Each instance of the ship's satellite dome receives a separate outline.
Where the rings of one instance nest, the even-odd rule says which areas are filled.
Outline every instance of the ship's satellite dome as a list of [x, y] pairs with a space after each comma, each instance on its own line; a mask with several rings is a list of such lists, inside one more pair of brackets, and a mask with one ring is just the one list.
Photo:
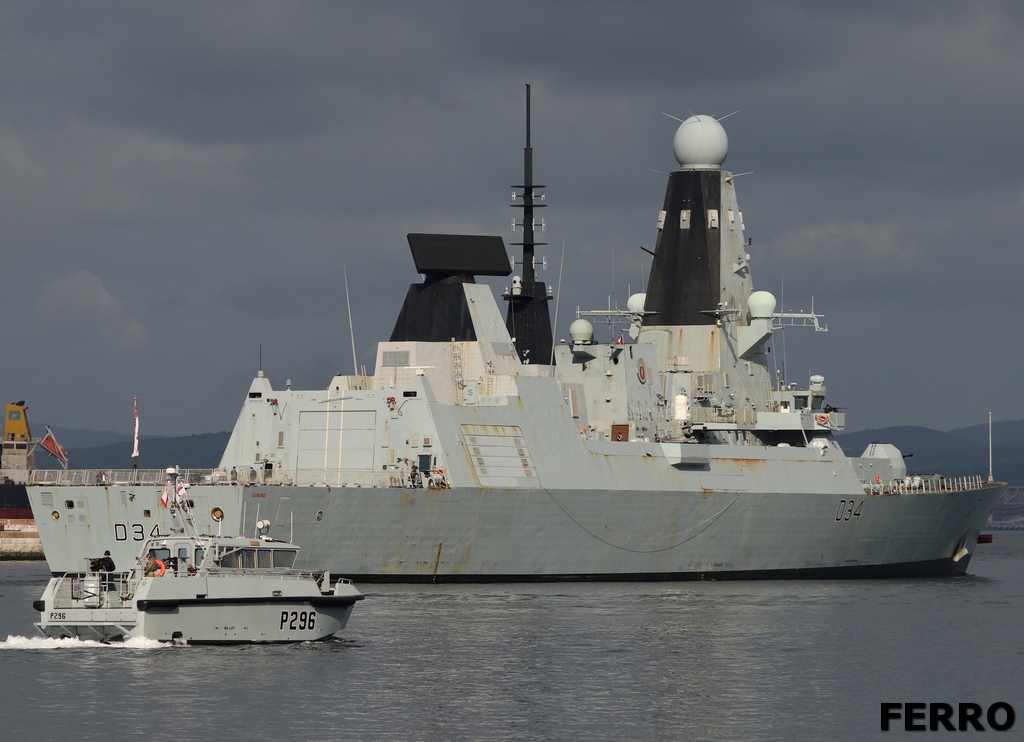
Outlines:
[[574, 344], [589, 344], [593, 342], [594, 333], [593, 326], [588, 320], [580, 318], [571, 323], [569, 330], [570, 336]]
[[627, 301], [627, 311], [633, 314], [638, 314], [643, 312], [645, 307], [646, 295], [645, 293], [638, 293], [630, 296]]
[[726, 159], [728, 152], [728, 138], [722, 125], [711, 116], [703, 115], [693, 115], [678, 126], [673, 143], [674, 155], [682, 168], [718, 169]]
[[770, 319], [775, 312], [776, 304], [776, 298], [769, 291], [754, 291], [748, 298], [747, 305], [752, 319]]

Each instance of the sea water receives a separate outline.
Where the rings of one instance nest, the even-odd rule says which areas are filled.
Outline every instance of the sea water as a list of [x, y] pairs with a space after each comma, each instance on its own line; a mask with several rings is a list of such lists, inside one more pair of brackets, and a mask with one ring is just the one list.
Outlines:
[[[32, 601], [39, 598], [49, 575], [43, 562], [0, 562], [0, 735], [5, 740], [91, 739], [350, 740], [579, 740], [851, 740], [941, 736], [1024, 739], [1024, 533], [996, 532], [994, 544], [978, 545], [967, 577], [906, 580], [466, 585], [452, 586], [367, 585], [342, 636], [323, 643], [275, 646], [175, 647], [142, 640], [120, 645], [42, 639], [33, 629]], [[890, 732], [880, 732], [880, 704], [890, 702], [1010, 704], [1021, 717], [1009, 731], [913, 733], [895, 721]]]

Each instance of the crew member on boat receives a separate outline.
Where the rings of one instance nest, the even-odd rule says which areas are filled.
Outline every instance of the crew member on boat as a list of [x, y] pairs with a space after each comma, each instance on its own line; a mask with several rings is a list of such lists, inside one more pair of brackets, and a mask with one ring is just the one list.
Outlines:
[[113, 590], [114, 586], [113, 581], [109, 574], [115, 571], [116, 567], [111, 557], [111, 552], [107, 549], [102, 557], [90, 560], [90, 570], [93, 572], [103, 572], [103, 582], [105, 590]]

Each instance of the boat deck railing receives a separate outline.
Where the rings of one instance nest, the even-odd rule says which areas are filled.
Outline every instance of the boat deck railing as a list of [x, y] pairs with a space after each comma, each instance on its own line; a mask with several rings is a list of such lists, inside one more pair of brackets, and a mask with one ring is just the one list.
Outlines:
[[980, 475], [974, 476], [947, 478], [935, 475], [927, 476], [911, 475], [901, 480], [864, 482], [864, 490], [873, 494], [895, 495], [934, 493], [979, 490], [996, 485], [998, 483], [988, 481]]
[[[407, 467], [378, 471], [343, 469], [278, 469], [268, 470], [251, 467], [242, 471], [217, 469], [181, 469], [177, 479], [191, 485], [225, 485], [240, 484], [253, 487], [266, 486], [388, 487], [419, 487], [431, 489], [441, 489], [447, 487], [447, 481], [440, 472], [414, 473]], [[54, 470], [35, 470], [30, 473], [29, 484], [57, 486], [134, 486], [139, 485], [164, 486], [167, 481], [166, 471], [161, 469], [144, 470], [126, 469], [58, 469]]]
[[[444, 489], [450, 485], [442, 472], [414, 473], [407, 467], [379, 471], [342, 469], [281, 469], [267, 470], [251, 467], [244, 471], [216, 469], [182, 469], [177, 479], [191, 485], [223, 485], [240, 484], [251, 487], [268, 486], [306, 486]], [[30, 473], [29, 483], [35, 485], [70, 486], [90, 485], [103, 486], [164, 485], [167, 481], [166, 470], [98, 469], [58, 470], [35, 470]], [[936, 475], [912, 475], [900, 480], [864, 482], [865, 491], [874, 494], [914, 494], [932, 492], [945, 492], [982, 489], [993, 484], [981, 476], [947, 478]]]
[[[127, 572], [101, 572], [67, 573], [59, 577], [54, 590], [54, 609], [87, 608], [131, 608], [131, 602], [142, 579], [137, 571]], [[248, 580], [283, 581], [297, 582], [322, 579], [323, 572], [281, 571], [233, 568], [210, 567], [207, 572], [201, 574], [202, 577], [221, 575], [234, 577], [243, 576]], [[160, 579], [186, 579], [196, 576], [185, 571], [168, 570]], [[351, 580], [341, 578], [332, 581], [352, 584]]]
[[57, 583], [54, 590], [53, 609], [88, 608], [115, 608], [130, 607], [130, 602], [139, 581], [132, 578], [132, 573], [97, 573], [69, 573], [57, 578]]
[[[68, 469], [43, 470], [37, 469], [30, 473], [28, 484], [68, 486], [93, 485], [101, 486], [116, 485], [164, 485], [167, 481], [166, 469]], [[180, 471], [178, 479], [189, 484], [230, 484], [229, 475], [221, 470], [209, 469], [185, 469]]]

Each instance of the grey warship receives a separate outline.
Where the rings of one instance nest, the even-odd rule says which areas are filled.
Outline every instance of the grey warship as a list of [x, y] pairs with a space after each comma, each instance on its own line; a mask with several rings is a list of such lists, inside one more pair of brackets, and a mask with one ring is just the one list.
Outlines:
[[[648, 285], [624, 309], [630, 342], [596, 342], [592, 324], [582, 315], [569, 328], [570, 343], [553, 344], [547, 290], [533, 271], [539, 185], [534, 185], [528, 132], [524, 180], [515, 193], [523, 230], [523, 276], [512, 277], [505, 319], [493, 292], [476, 277], [512, 273], [502, 237], [412, 234], [407, 237], [421, 282], [410, 287], [389, 340], [379, 342], [373, 374], [336, 375], [323, 390], [276, 389], [261, 372], [253, 379], [218, 469], [186, 472], [199, 528], [247, 532], [265, 518], [271, 535], [300, 545], [298, 568], [324, 568], [361, 582], [461, 582], [571, 580], [653, 580], [950, 576], [965, 573], [986, 519], [1007, 485], [975, 477], [908, 476], [900, 450], [875, 443], [857, 457], [845, 454], [833, 436], [844, 428], [846, 413], [827, 406], [824, 376], [812, 375], [805, 388], [773, 382], [768, 363], [773, 333], [788, 320], [770, 293], [756, 290], [732, 173], [722, 169], [729, 143], [720, 122], [695, 115], [679, 125], [672, 147], [679, 167], [668, 175]], [[28, 491], [49, 566], [54, 572], [73, 571], [82, 556], [112, 549], [115, 560], [132, 559], [152, 530], [161, 487], [159, 472], [35, 472]]]

